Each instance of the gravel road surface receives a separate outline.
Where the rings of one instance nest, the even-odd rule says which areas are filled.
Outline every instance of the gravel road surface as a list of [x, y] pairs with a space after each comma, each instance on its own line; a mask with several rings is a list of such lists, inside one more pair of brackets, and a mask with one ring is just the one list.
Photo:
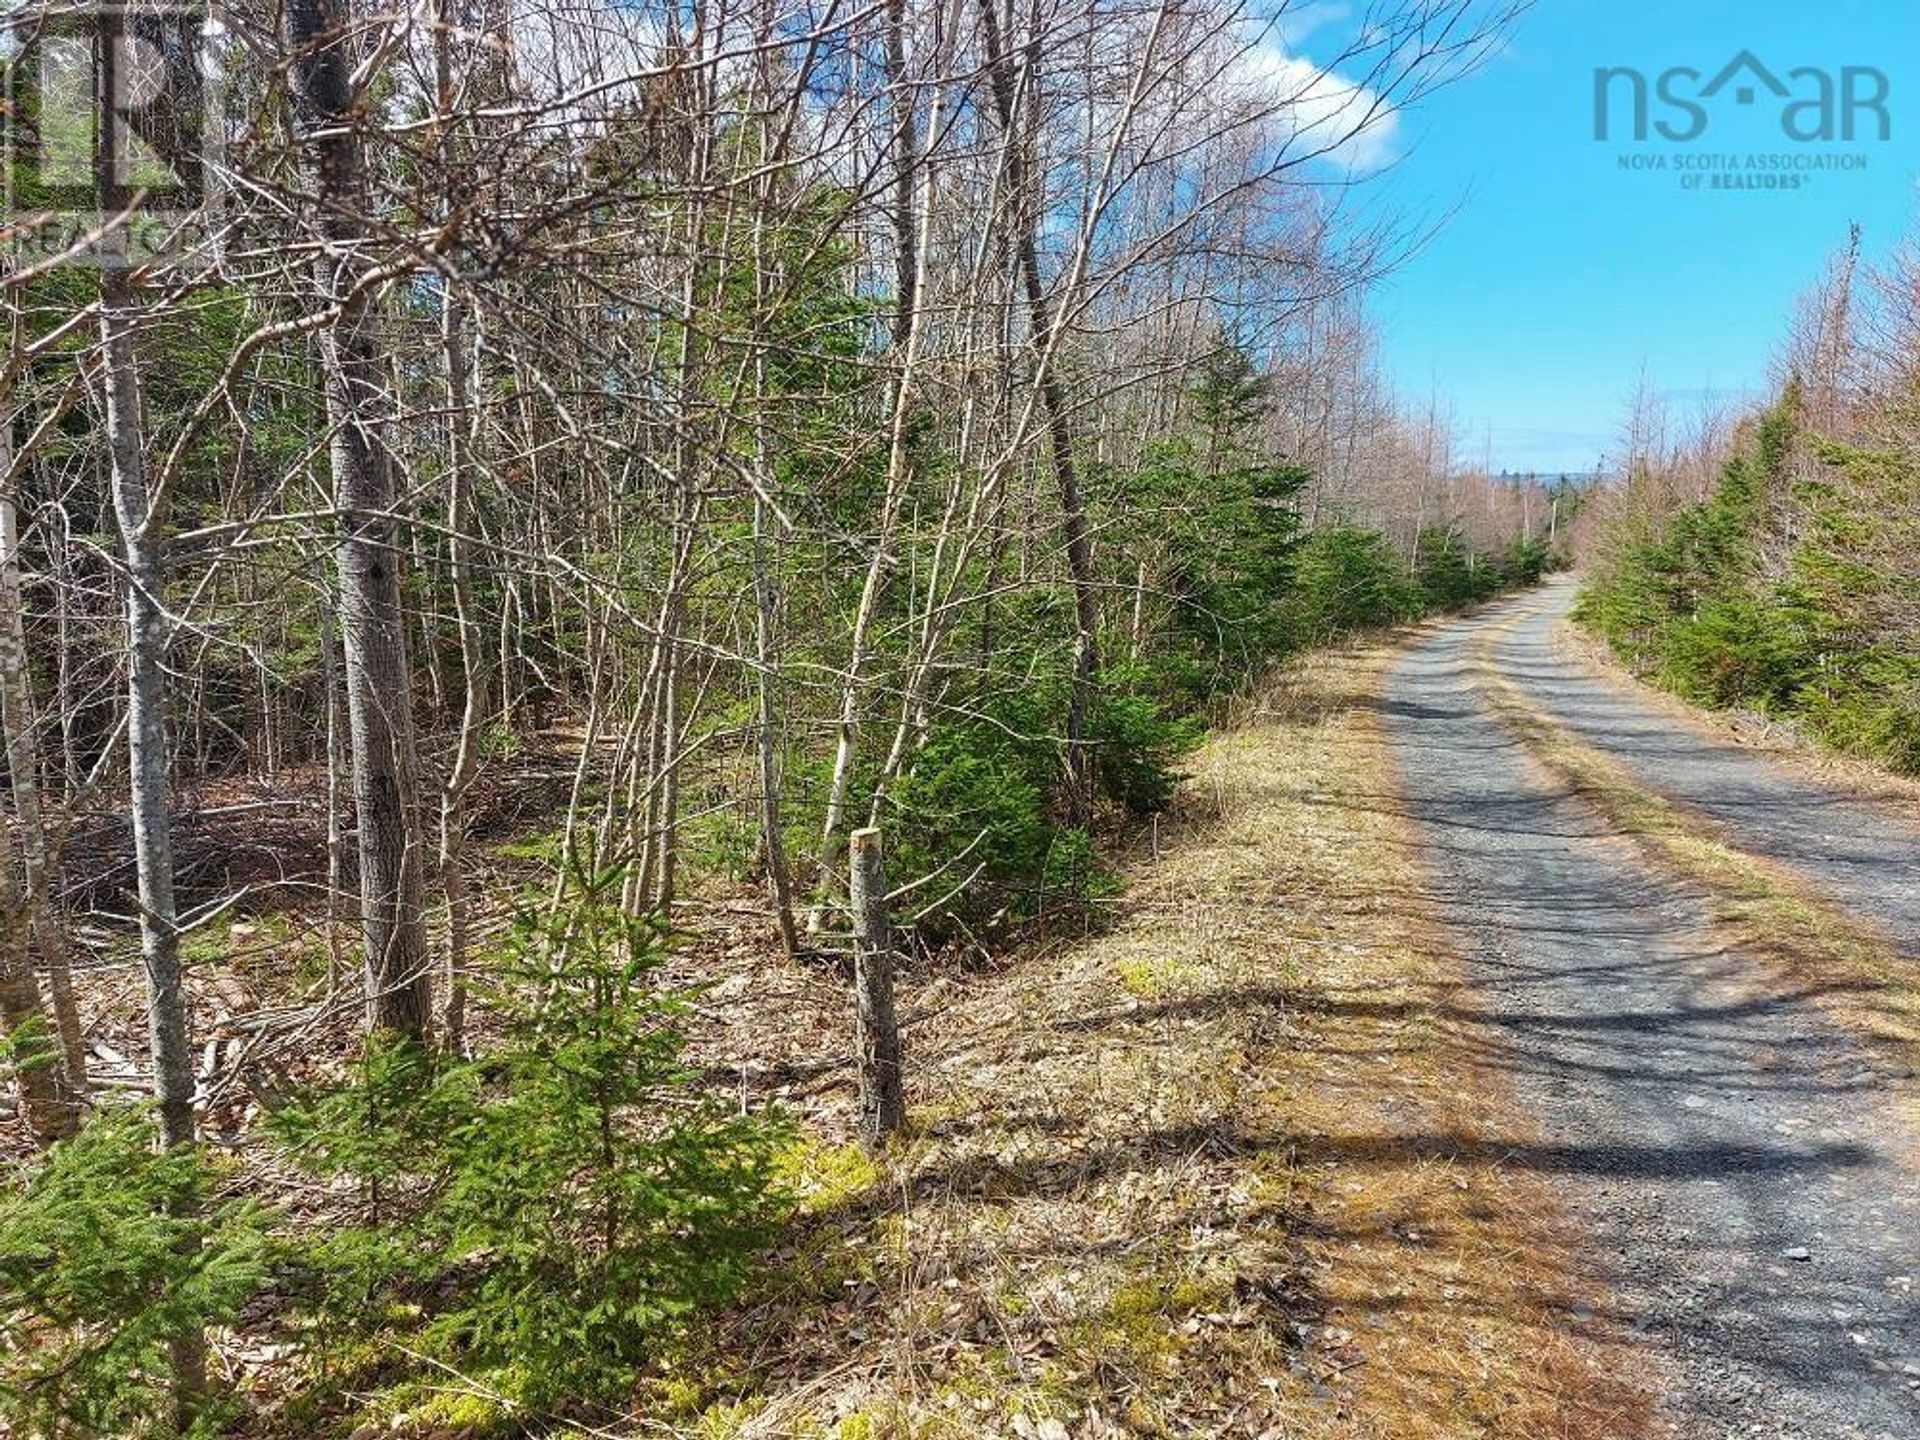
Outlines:
[[1523, 618], [1491, 643], [1499, 667], [1539, 709], [1621, 763], [1636, 780], [1720, 822], [1738, 847], [1795, 868], [1856, 914], [1875, 922], [1920, 964], [1920, 830], [1886, 810], [1786, 770], [1766, 755], [1690, 728], [1584, 665], [1557, 640], [1556, 631], [1575, 595], [1575, 582], [1561, 577], [1516, 604]]
[[1737, 810], [1783, 859], [1821, 858], [1850, 901], [1895, 924], [1911, 917], [1896, 877], [1858, 816], [1804, 824], [1797, 781], [1735, 767], [1704, 741], [1590, 692], [1544, 650], [1546, 628], [1567, 602], [1559, 587], [1464, 619], [1416, 645], [1396, 664], [1383, 699], [1389, 744], [1449, 922], [1471, 960], [1470, 1019], [1539, 1121], [1540, 1134], [1514, 1137], [1513, 1162], [1551, 1173], [1590, 1234], [1618, 1321], [1639, 1335], [1663, 1391], [1662, 1418], [1686, 1440], [1765, 1436], [1796, 1440], [1916, 1440], [1920, 1426], [1920, 1194], [1911, 1135], [1896, 1125], [1872, 1061], [1807, 997], [1769, 986], [1759, 966], [1713, 940], [1708, 898], [1651, 866], [1591, 808], [1534, 764], [1475, 688], [1471, 653], [1502, 621], [1526, 615], [1512, 639], [1494, 642], [1502, 668], [1595, 741], [1702, 788], [1743, 786]]

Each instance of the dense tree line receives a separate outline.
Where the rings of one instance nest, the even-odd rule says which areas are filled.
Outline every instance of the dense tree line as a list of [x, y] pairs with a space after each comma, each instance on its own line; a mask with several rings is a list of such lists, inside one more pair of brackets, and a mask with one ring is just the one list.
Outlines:
[[1920, 770], [1920, 416], [1915, 404], [1920, 350], [1914, 260], [1907, 252], [1875, 272], [1858, 265], [1857, 238], [1801, 307], [1782, 359], [1779, 395], [1765, 410], [1675, 445], [1644, 415], [1636, 425], [1625, 482], [1592, 512], [1591, 575], [1578, 612], [1631, 663], [1674, 691], [1708, 706], [1749, 709], [1805, 728], [1828, 743], [1912, 773]]
[[[443, 1], [409, 10], [294, 0], [232, 7], [188, 39], [134, 13], [97, 22], [96, 58], [133, 34], [190, 95], [209, 66], [215, 203], [157, 244], [136, 185], [100, 178], [92, 227], [76, 247], [16, 215], [0, 398], [0, 695], [9, 814], [0, 841], [0, 984], [19, 1122], [40, 1147], [0, 1212], [0, 1413], [51, 1435], [210, 1432], [227, 1422], [199, 1338], [274, 1283], [291, 1346], [347, 1377], [318, 1407], [396, 1378], [359, 1371], [370, 1343], [405, 1332], [414, 1362], [480, 1375], [514, 1413], [612, 1414], [647, 1348], [736, 1287], [779, 1208], [780, 1118], [732, 1113], [676, 1062], [677, 998], [654, 980], [688, 894], [749, 885], [762, 897], [769, 948], [813, 964], [843, 943], [849, 833], [874, 824], [886, 835], [904, 942], [929, 958], [998, 948], [1111, 892], [1103, 839], [1169, 803], [1183, 750], [1267, 667], [1308, 645], [1527, 582], [1548, 563], [1549, 494], [1461, 466], [1442, 420], [1401, 411], [1377, 376], [1362, 299], [1397, 241], [1343, 211], [1357, 153], [1390, 115], [1476, 62], [1504, 17], [1468, 0], [1381, 3], [1325, 69], [1289, 52], [1277, 16], [1232, 5], [769, 0], [621, 5]], [[113, 1106], [87, 1027], [139, 976], [152, 1118]], [[512, 846], [540, 864], [486, 883], [479, 829], [510, 771], [553, 782]], [[273, 992], [234, 1014], [221, 976], [243, 960], [234, 917], [285, 917]], [[351, 1013], [365, 1042], [327, 1082], [271, 1091], [268, 1066]], [[254, 1087], [269, 1119], [221, 1139], [249, 1157], [243, 1181], [201, 1145], [211, 1095]], [[173, 163], [186, 143], [157, 123], [140, 138]], [[319, 1188], [333, 1208], [303, 1221], [292, 1199]], [[237, 843], [234, 814], [280, 827]]]

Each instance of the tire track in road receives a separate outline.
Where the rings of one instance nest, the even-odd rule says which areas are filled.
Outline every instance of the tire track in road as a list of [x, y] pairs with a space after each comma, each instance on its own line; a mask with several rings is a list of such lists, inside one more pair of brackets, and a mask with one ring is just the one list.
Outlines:
[[1852, 912], [1882, 927], [1906, 957], [1920, 967], [1920, 829], [1881, 806], [1792, 772], [1764, 755], [1679, 723], [1620, 684], [1589, 668], [1559, 642], [1558, 631], [1575, 597], [1575, 583], [1562, 576], [1518, 603], [1515, 624], [1494, 638], [1489, 651], [1500, 669], [1540, 711], [1619, 763], [1635, 780], [1719, 824], [1740, 849], [1787, 865]]
[[1448, 627], [1410, 648], [1391, 675], [1381, 704], [1404, 799], [1424, 846], [1446, 918], [1471, 959], [1480, 1027], [1490, 1054], [1541, 1120], [1547, 1144], [1515, 1143], [1514, 1162], [1548, 1168], [1591, 1233], [1621, 1321], [1637, 1333], [1665, 1379], [1667, 1418], [1687, 1440], [1754, 1435], [1812, 1440], [1911, 1440], [1920, 1427], [1920, 1184], [1901, 1159], [1908, 1135], [1884, 1114], [1867, 1054], [1803, 989], [1780, 986], [1775, 971], [1715, 939], [1713, 897], [1652, 865], [1592, 805], [1539, 765], [1474, 680], [1474, 651], [1498, 625], [1562, 602], [1527, 598]]

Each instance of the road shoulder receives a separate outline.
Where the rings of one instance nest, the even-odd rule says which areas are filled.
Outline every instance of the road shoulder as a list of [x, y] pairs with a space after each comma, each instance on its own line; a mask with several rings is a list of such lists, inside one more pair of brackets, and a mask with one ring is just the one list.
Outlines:
[[878, 1168], [823, 1150], [809, 1178], [816, 1196], [782, 1281], [720, 1337], [710, 1373], [752, 1376], [685, 1399], [711, 1434], [1158, 1436], [1627, 1439], [1645, 1433], [1651, 1407], [1632, 1352], [1610, 1321], [1548, 1178], [1505, 1160], [1532, 1131], [1458, 1004], [1463, 967], [1430, 918], [1429, 885], [1399, 802], [1376, 708], [1388, 647], [1310, 659], [1198, 757], [1157, 860], [1143, 856], [1110, 933], [1026, 957], [992, 980], [915, 996], [913, 1139]]

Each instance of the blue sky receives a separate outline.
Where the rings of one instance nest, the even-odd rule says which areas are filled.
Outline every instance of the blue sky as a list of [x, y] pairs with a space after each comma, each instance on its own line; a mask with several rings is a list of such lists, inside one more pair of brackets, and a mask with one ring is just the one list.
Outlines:
[[[1389, 374], [1405, 400], [1419, 405], [1436, 392], [1466, 442], [1464, 460], [1479, 462], [1489, 439], [1497, 468], [1589, 471], [1614, 444], [1642, 373], [1682, 411], [1702, 392], [1736, 394], [1761, 388], [1796, 301], [1858, 221], [1868, 257], [1886, 254], [1920, 220], [1920, 7], [1911, 0], [1539, 0], [1495, 59], [1398, 119], [1391, 138], [1399, 159], [1365, 187], [1410, 222], [1438, 228], [1373, 297]], [[1691, 143], [1594, 139], [1594, 71], [1597, 66], [1693, 67], [1709, 78], [1745, 48], [1783, 78], [1795, 67], [1875, 66], [1887, 76], [1892, 140], [1878, 142], [1869, 111], [1854, 144], [1792, 144], [1781, 135], [1777, 100], [1745, 72], [1709, 103], [1706, 131]], [[1865, 156], [1863, 171], [1809, 173], [1797, 192], [1684, 190], [1678, 170], [1622, 172], [1618, 157], [1628, 150], [1669, 156], [1824, 151]], [[1625, 82], [1617, 92], [1617, 124], [1628, 125]], [[1688, 124], [1687, 115], [1654, 108], [1651, 116]], [[1734, 100], [1742, 87], [1759, 91], [1747, 107]], [[1300, 41], [1309, 57], [1321, 35]]]

